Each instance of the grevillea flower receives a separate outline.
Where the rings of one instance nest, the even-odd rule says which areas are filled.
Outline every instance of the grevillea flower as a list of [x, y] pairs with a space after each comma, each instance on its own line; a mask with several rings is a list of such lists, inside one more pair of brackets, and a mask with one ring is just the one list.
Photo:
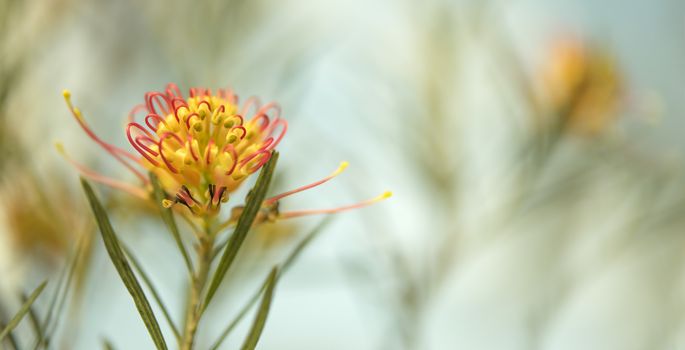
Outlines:
[[556, 40], [551, 47], [545, 64], [542, 69], [542, 91], [544, 107], [552, 114], [564, 117], [563, 121], [570, 130], [581, 135], [594, 135], [606, 130], [616, 117], [622, 95], [622, 81], [620, 73], [613, 58], [605, 52], [596, 48], [590, 47], [576, 37], [565, 37]]
[[[72, 105], [70, 92], [64, 91], [64, 97], [74, 117], [88, 136], [138, 177], [143, 183], [142, 187], [134, 186], [99, 174], [68, 158], [85, 177], [148, 199], [151, 187], [144, 170], [154, 173], [158, 177], [163, 188], [172, 199], [166, 199], [164, 203], [167, 207], [178, 203], [184, 205], [195, 215], [217, 212], [222, 202], [226, 202], [231, 194], [243, 183], [248, 176], [258, 171], [270, 158], [274, 150], [286, 134], [288, 124], [281, 116], [281, 110], [278, 104], [272, 102], [262, 105], [256, 97], [249, 98], [240, 107], [237, 96], [230, 90], [219, 89], [216, 93], [204, 88], [192, 88], [186, 98], [175, 84], [168, 84], [164, 92], [147, 92], [144, 103], [133, 108], [129, 115], [125, 133], [128, 141], [137, 154], [125, 150], [105, 142], [94, 133], [83, 117], [79, 109]], [[335, 212], [364, 206], [390, 196], [389, 192], [370, 201], [333, 209], [279, 213], [277, 203], [279, 199], [324, 183], [336, 176], [348, 165], [345, 161], [333, 174], [321, 180], [266, 200], [263, 207], [272, 216], [280, 218], [295, 217], [310, 214]]]

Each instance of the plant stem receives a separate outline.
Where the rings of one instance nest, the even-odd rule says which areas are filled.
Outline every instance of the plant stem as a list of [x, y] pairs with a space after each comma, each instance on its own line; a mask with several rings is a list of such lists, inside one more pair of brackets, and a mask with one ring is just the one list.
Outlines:
[[209, 219], [205, 219], [203, 226], [204, 232], [199, 235], [199, 241], [197, 247], [197, 259], [196, 270], [192, 276], [184, 329], [180, 349], [183, 350], [192, 350], [196, 333], [201, 316], [200, 310], [204, 288], [207, 281], [212, 260], [212, 254], [214, 242], [214, 236], [211, 232]]

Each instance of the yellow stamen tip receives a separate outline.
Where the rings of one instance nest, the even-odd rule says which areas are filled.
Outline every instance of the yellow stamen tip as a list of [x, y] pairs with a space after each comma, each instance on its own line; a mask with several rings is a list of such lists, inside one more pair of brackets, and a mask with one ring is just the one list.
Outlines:
[[382, 199], [386, 199], [391, 197], [393, 196], [393, 192], [389, 191], [385, 191], [387, 192], [384, 192], [381, 196]]
[[172, 207], [174, 204], [174, 202], [170, 200], [166, 199], [163, 199], [162, 202], [163, 207], [168, 208]]
[[62, 92], [63, 96], [66, 99], [64, 100], [69, 100], [71, 98], [71, 94], [70, 90], [66, 89], [65, 88]]
[[331, 174], [331, 177], [334, 177], [340, 174], [341, 173], [348, 167], [349, 163], [350, 162], [344, 161], [342, 162], [341, 162], [339, 166], [336, 170], [336, 171]]
[[56, 150], [62, 155], [66, 155], [66, 152], [62, 143], [60, 142], [56, 142], [55, 145]]

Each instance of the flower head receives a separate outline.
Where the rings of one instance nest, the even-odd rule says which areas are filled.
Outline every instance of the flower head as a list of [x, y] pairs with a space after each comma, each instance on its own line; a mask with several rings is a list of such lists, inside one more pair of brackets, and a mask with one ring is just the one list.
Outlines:
[[[178, 202], [194, 210], [217, 208], [249, 175], [259, 170], [269, 159], [272, 151], [281, 141], [287, 129], [287, 122], [280, 118], [280, 107], [273, 102], [261, 106], [258, 99], [250, 98], [240, 108], [237, 96], [230, 91], [220, 89], [215, 95], [208, 89], [190, 89], [189, 97], [184, 97], [176, 85], [170, 83], [164, 92], [150, 92], [145, 95], [145, 103], [134, 108], [129, 115], [129, 122], [126, 127], [126, 136], [130, 144], [138, 152], [139, 157], [105, 143], [95, 136], [83, 119], [79, 110], [71, 105], [69, 92], [65, 92], [65, 97], [74, 115], [86, 132], [110, 153], [130, 168], [134, 169], [129, 161], [133, 161], [156, 175], [166, 192], [175, 195], [175, 199], [164, 204], [169, 205]], [[140, 113], [143, 121], [135, 120]], [[145, 181], [145, 176], [134, 170]]]
[[[133, 108], [129, 115], [125, 131], [127, 139], [137, 154], [132, 153], [105, 142], [94, 133], [83, 117], [79, 109], [72, 105], [70, 92], [64, 90], [64, 97], [74, 117], [88, 136], [137, 176], [144, 183], [142, 188], [104, 176], [68, 158], [85, 177], [148, 199], [151, 188], [150, 181], [141, 168], [155, 174], [164, 190], [170, 197], [164, 200], [164, 205], [168, 207], [178, 203], [184, 205], [195, 215], [213, 214], [219, 211], [221, 203], [228, 201], [230, 194], [240, 186], [248, 176], [258, 171], [269, 159], [287, 131], [288, 123], [280, 117], [281, 109], [277, 104], [272, 102], [262, 105], [256, 97], [249, 98], [240, 107], [237, 96], [231, 91], [220, 89], [214, 94], [210, 89], [192, 88], [186, 98], [175, 84], [168, 84], [164, 92], [147, 92], [144, 103]], [[375, 199], [348, 206], [332, 209], [280, 213], [277, 209], [280, 199], [327, 182], [345, 170], [346, 161], [333, 174], [313, 183], [276, 196], [265, 201], [263, 207], [270, 219], [295, 217], [304, 215], [335, 212], [365, 206], [388, 197], [389, 193]], [[58, 149], [64, 154], [62, 147], [58, 144]]]
[[[171, 84], [165, 93], [155, 92], [146, 94], [146, 113], [144, 126], [132, 120], [126, 130], [128, 140], [143, 158], [143, 164], [158, 176], [164, 188], [173, 193], [181, 193], [184, 201], [192, 200], [204, 204], [221, 200], [240, 185], [246, 177], [260, 169], [268, 160], [272, 151], [282, 139], [287, 129], [286, 121], [280, 118], [280, 108], [273, 102], [260, 107], [257, 99], [250, 99], [239, 109], [237, 98], [233, 93], [221, 90], [214, 96], [209, 89], [191, 89], [189, 98], [184, 98], [175, 86]], [[253, 108], [252, 115], [246, 122], [243, 116], [248, 116]]]

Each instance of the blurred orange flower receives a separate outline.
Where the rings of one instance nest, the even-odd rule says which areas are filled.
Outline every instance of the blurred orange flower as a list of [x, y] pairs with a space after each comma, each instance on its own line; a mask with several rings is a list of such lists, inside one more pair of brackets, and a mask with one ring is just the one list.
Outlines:
[[622, 93], [622, 78], [615, 61], [608, 53], [598, 49], [589, 47], [577, 38], [567, 37], [556, 40], [550, 48], [546, 63], [542, 70], [542, 104], [545, 111], [563, 119], [557, 120], [574, 133], [589, 136], [598, 134], [606, 130], [615, 120], [619, 110]]

